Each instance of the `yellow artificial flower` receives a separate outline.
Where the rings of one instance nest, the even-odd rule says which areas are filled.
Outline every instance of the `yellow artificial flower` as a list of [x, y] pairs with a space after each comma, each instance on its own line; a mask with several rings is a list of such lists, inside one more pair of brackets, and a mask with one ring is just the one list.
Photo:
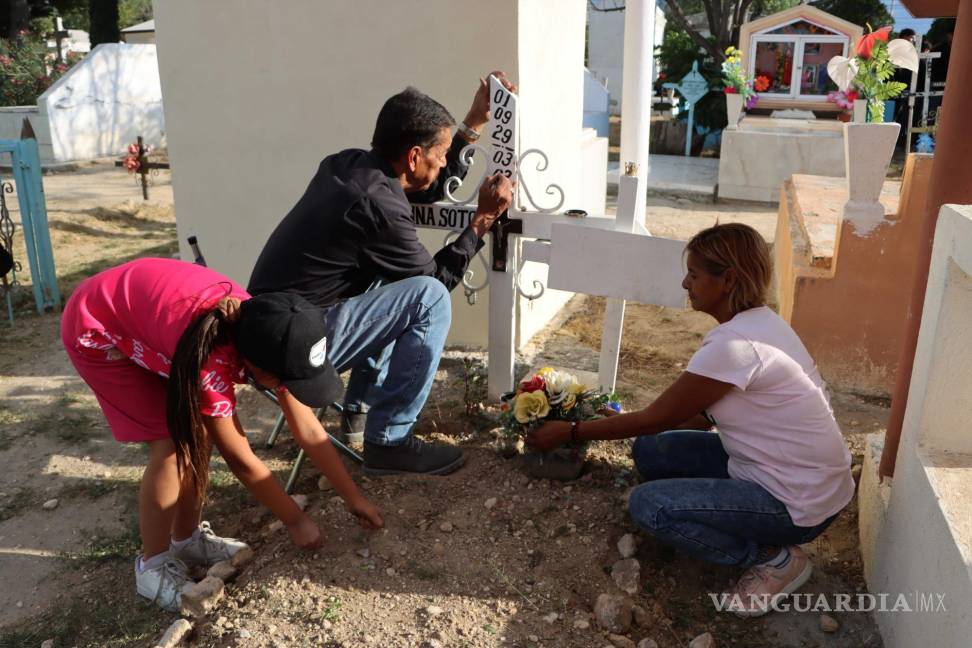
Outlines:
[[544, 377], [551, 373], [555, 371], [552, 367], [546, 366], [538, 370], [537, 374]]
[[574, 396], [579, 395], [587, 391], [586, 385], [577, 383], [570, 387], [570, 391]]
[[550, 411], [550, 405], [544, 392], [540, 389], [539, 391], [523, 393], [516, 397], [513, 406], [514, 416], [519, 423], [525, 424], [538, 418], [542, 418], [548, 415]]

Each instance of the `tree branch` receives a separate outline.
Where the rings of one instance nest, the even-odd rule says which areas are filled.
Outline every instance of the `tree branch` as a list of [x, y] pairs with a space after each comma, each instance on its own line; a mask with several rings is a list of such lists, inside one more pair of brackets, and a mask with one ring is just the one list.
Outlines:
[[610, 8], [603, 8], [598, 6], [595, 2], [595, 0], [588, 0], [588, 4], [593, 11], [602, 12], [617, 12], [624, 11], [626, 7], [623, 3], [621, 6], [615, 5]]
[[708, 40], [701, 36], [699, 32], [690, 26], [682, 10], [677, 3], [678, 0], [669, 0], [667, 5], [671, 12], [672, 17], [674, 21], [681, 29], [687, 33], [698, 46], [714, 58], [718, 63], [724, 59], [724, 54]]

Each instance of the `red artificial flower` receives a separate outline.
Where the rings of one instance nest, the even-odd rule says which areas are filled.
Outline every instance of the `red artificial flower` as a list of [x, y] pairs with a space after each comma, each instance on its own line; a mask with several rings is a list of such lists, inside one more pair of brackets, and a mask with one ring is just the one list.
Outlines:
[[755, 78], [754, 87], [757, 92], [763, 92], [767, 90], [770, 85], [770, 81], [768, 77], [761, 75]]
[[129, 145], [128, 150], [129, 154], [134, 155], [132, 156], [137, 156], [139, 152], [138, 145], [137, 143], [133, 143]]
[[855, 90], [849, 90], [845, 92], [846, 101], [853, 102], [859, 98], [859, 93]]
[[539, 375], [535, 375], [530, 380], [521, 382], [521, 387], [524, 392], [532, 392], [544, 390], [546, 385], [543, 377]]
[[727, 94], [738, 94], [738, 92], [735, 87], [730, 86], [726, 86], [724, 89], [724, 93]]
[[891, 27], [887, 26], [861, 37], [856, 46], [856, 54], [864, 59], [870, 58], [874, 46], [877, 41], [882, 41], [887, 42], [889, 38]]

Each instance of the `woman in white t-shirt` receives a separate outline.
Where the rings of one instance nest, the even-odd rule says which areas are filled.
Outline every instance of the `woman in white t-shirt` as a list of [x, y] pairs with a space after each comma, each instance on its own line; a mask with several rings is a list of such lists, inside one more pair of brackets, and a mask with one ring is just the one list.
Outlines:
[[851, 499], [855, 488], [850, 471], [851, 458], [832, 413], [824, 383], [811, 357], [791, 327], [764, 304], [772, 273], [768, 245], [753, 228], [740, 224], [724, 224], [701, 231], [687, 244], [687, 272], [683, 282], [693, 309], [712, 315], [719, 323], [706, 337], [680, 377], [646, 409], [585, 423], [549, 422], [526, 440], [535, 449], [548, 450], [572, 440], [637, 438], [632, 455], [644, 483], [632, 492], [629, 509], [635, 522], [650, 535], [710, 562], [749, 568], [721, 604], [742, 615], [767, 613], [776, 597], [795, 591], [810, 577], [811, 564], [798, 545], [819, 536]]

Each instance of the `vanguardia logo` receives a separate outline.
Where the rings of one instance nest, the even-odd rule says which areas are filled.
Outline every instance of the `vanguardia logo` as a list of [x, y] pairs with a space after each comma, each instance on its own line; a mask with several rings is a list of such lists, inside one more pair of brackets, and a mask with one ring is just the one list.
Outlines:
[[852, 594], [848, 593], [826, 594], [799, 593], [795, 594], [752, 594], [748, 595], [721, 593], [708, 593], [709, 597], [717, 611], [738, 613], [775, 611], [784, 612], [947, 612], [944, 593], [922, 592], [895, 593], [882, 593], [877, 594], [863, 593]]

